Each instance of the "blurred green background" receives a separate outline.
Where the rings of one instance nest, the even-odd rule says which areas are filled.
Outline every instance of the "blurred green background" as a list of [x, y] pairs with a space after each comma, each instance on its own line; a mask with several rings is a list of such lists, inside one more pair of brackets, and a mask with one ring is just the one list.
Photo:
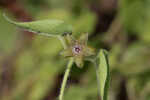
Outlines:
[[[63, 49], [60, 43], [57, 39], [43, 36], [38, 36], [15, 27], [3, 19], [2, 13], [5, 12], [17, 21], [26, 21], [46, 19], [61, 19], [73, 25], [74, 29], [73, 35], [78, 36], [84, 32], [89, 32], [89, 44], [97, 49], [103, 48], [109, 51], [109, 59], [111, 76], [108, 100], [150, 100], [150, 11], [150, 0], [0, 0], [0, 100], [57, 100], [63, 75], [68, 60], [60, 56], [59, 52]], [[97, 90], [96, 74], [93, 65], [89, 62], [85, 62], [84, 69], [77, 68], [74, 63], [68, 82], [64, 100], [100, 100]]]

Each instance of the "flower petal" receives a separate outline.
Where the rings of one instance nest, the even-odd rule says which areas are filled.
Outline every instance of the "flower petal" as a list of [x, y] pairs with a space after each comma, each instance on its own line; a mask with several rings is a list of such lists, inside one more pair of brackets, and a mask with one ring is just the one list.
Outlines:
[[67, 45], [73, 45], [75, 41], [75, 40], [72, 35], [68, 34], [67, 34], [65, 38], [66, 38]]
[[83, 57], [81, 56], [76, 56], [75, 58], [75, 62], [77, 66], [77, 67], [82, 68], [84, 64]]
[[86, 33], [82, 34], [79, 38], [79, 41], [85, 45], [87, 45], [88, 37], [88, 33]]
[[96, 53], [94, 48], [87, 46], [84, 48], [84, 56], [91, 56], [96, 54], [94, 53]]
[[73, 56], [72, 52], [70, 48], [68, 48], [59, 53], [61, 54], [61, 55], [65, 57], [69, 57]]

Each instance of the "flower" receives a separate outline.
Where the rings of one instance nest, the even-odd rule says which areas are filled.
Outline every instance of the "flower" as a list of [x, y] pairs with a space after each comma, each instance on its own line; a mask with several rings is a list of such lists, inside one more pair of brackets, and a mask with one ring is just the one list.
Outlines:
[[67, 34], [65, 37], [67, 44], [67, 48], [62, 51], [61, 54], [62, 55], [65, 57], [73, 57], [74, 59], [74, 61], [78, 67], [82, 68], [84, 64], [83, 62], [84, 62], [85, 57], [86, 57], [90, 56], [95, 55], [95, 49], [88, 46], [87, 47], [88, 35], [86, 32], [86, 34], [82, 34], [79, 38], [78, 40], [75, 40], [72, 35]]

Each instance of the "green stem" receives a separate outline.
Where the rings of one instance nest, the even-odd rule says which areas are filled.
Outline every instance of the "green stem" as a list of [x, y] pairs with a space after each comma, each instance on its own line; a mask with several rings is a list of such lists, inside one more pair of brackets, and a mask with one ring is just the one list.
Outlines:
[[62, 36], [58, 36], [58, 38], [62, 44], [65, 50], [67, 47], [66, 42], [65, 42], [63, 37]]
[[59, 96], [59, 100], [63, 100], [64, 92], [67, 81], [69, 75], [73, 62], [73, 58], [70, 58], [70, 59], [67, 66], [64, 77], [63, 76], [63, 81], [61, 85], [61, 88]]
[[97, 67], [96, 61], [92, 63], [94, 63], [94, 65], [96, 72], [97, 83], [99, 96], [101, 96], [100, 93], [100, 84], [99, 86], [100, 82], [100, 79], [98, 69], [98, 65]]
[[96, 59], [86, 59], [86, 60], [91, 62], [91, 64], [92, 62], [96, 71], [97, 84], [99, 96], [100, 96], [100, 88], [99, 83], [100, 85], [100, 79], [99, 81], [100, 78], [98, 72], [99, 74], [98, 69], [98, 65], [96, 63]]

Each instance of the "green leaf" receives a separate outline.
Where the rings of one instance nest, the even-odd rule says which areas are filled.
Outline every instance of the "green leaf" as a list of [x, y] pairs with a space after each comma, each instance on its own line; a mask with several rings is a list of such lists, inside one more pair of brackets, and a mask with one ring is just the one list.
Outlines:
[[97, 61], [96, 59], [97, 63], [97, 68], [96, 66], [97, 75], [98, 85], [101, 98], [101, 100], [107, 100], [108, 89], [109, 85], [108, 82], [109, 84], [109, 67], [107, 53], [105, 50], [100, 50], [100, 52], [98, 54]]
[[17, 26], [32, 32], [39, 33], [43, 34], [41, 35], [50, 36], [61, 35], [63, 34], [72, 33], [72, 25], [69, 24], [61, 20], [52, 19], [50, 20], [43, 20], [28, 22], [16, 22], [11, 20], [7, 17], [4, 15], [4, 18], [9, 22]]

